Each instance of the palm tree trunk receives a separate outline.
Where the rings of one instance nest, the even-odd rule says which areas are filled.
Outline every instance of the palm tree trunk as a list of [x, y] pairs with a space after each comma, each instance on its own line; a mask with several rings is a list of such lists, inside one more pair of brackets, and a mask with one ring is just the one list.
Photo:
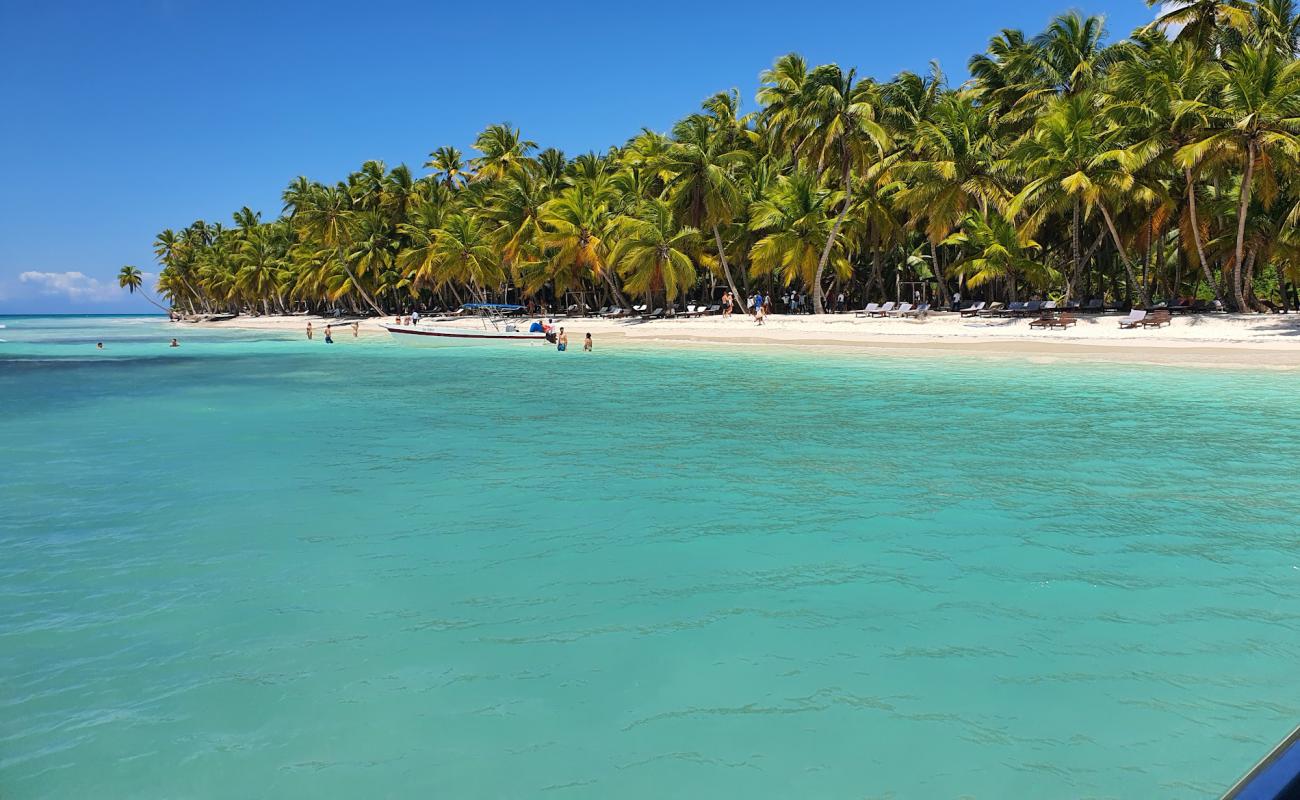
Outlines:
[[716, 245], [720, 260], [722, 264], [729, 289], [733, 297], [733, 303], [738, 302], [743, 309], [746, 299], [738, 292], [731, 272], [729, 263], [725, 255], [725, 251], [718, 226], [715, 223], [712, 227]]
[[156, 307], [171, 314], [171, 309], [163, 307], [162, 305], [155, 301], [142, 289], [140, 289], [141, 296]]
[[1071, 234], [1071, 243], [1073, 264], [1071, 277], [1066, 286], [1066, 300], [1073, 299], [1074, 291], [1081, 274], [1082, 269], [1081, 240], [1079, 201], [1076, 199], [1072, 211]]
[[351, 281], [353, 286], [371, 308], [381, 317], [385, 315], [385, 312], [365, 290], [351, 268], [348, 264], [340, 247], [336, 249], [336, 256]]
[[204, 305], [202, 296], [196, 291], [186, 278], [183, 272], [178, 271], [177, 274], [183, 284], [190, 293], [191, 297], [186, 298], [192, 315], [196, 313], [193, 304], [194, 299], [200, 300], [200, 306]]
[[1256, 147], [1252, 139], [1247, 146], [1247, 158], [1240, 195], [1235, 253], [1235, 262], [1232, 283], [1233, 296], [1238, 310], [1243, 312], [1250, 310], [1243, 295], [1244, 247], [1245, 231], [1253, 177]]
[[1258, 253], [1257, 249], [1253, 248], [1248, 253], [1246, 259], [1246, 268], [1243, 277], [1243, 295], [1251, 311], [1268, 311], [1258, 299], [1254, 289], [1254, 276]]
[[1134, 270], [1119, 236], [1105, 202], [1099, 201], [1098, 204], [1116, 247], [1118, 254], [1127, 274], [1130, 286], [1139, 285], [1141, 290], [1143, 300], [1146, 307], [1150, 307], [1152, 304], [1148, 289], [1145, 284], [1139, 284], [1137, 282]]
[[1192, 236], [1198, 256], [1199, 262], [1208, 286], [1215, 295], [1216, 301], [1221, 301], [1222, 297], [1217, 284], [1214, 279], [1205, 255], [1204, 248], [1200, 236], [1198, 215], [1192, 174], [1190, 169], [1185, 169], [1185, 178], [1189, 207], [1189, 214], [1192, 231]]
[[950, 300], [950, 296], [947, 291], [947, 287], [943, 277], [943, 270], [939, 258], [939, 252], [935, 243], [931, 239], [930, 246], [933, 269], [937, 284], [939, 294], [936, 300], [940, 307], [947, 307], [951, 305]]
[[1106, 237], [1107, 231], [1103, 229], [1099, 232], [1097, 237], [1084, 255], [1081, 264], [1086, 265], [1091, 262], [1096, 253], [1104, 242]]
[[872, 255], [872, 268], [871, 287], [868, 293], [868, 297], [864, 298], [864, 303], [870, 299], [870, 295], [874, 292], [879, 292], [883, 300], [883, 295], [885, 291], [885, 287], [883, 275], [883, 262], [884, 252], [882, 247], [874, 247]]
[[834, 243], [851, 204], [851, 163], [848, 156], [847, 143], [842, 141], [841, 148], [844, 161], [844, 171], [842, 181], [844, 196], [841, 210], [837, 216], [820, 258], [814, 281], [813, 292], [813, 302], [814, 314], [825, 314], [823, 301], [822, 280]]
[[621, 309], [631, 309], [631, 304], [622, 293], [614, 281], [608, 269], [601, 271], [603, 277], [614, 296]]

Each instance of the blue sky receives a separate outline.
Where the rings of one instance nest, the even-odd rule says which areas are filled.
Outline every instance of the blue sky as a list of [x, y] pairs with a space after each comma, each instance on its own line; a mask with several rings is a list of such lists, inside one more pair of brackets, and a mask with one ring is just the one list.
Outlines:
[[1154, 16], [1142, 0], [1099, 0], [1074, 6], [1060, 0], [946, 0], [792, 3], [663, 0], [631, 7], [599, 2], [454, 3], [371, 0], [368, 4], [154, 0], [121, 3], [0, 0], [0, 101], [6, 111], [0, 133], [6, 190], [0, 193], [0, 313], [151, 311], [153, 307], [118, 290], [113, 277], [123, 263], [155, 270], [150, 244], [157, 231], [202, 219], [225, 222], [243, 204], [274, 217], [282, 188], [298, 174], [333, 182], [369, 158], [419, 168], [432, 148], [449, 143], [467, 151], [476, 132], [491, 122], [510, 121], [543, 146], [557, 146], [570, 155], [623, 142], [643, 126], [663, 130], [715, 91], [736, 87], [751, 106], [759, 72], [783, 52], [798, 51], [813, 63], [835, 62], [883, 79], [937, 59], [955, 82], [963, 79], [966, 60], [1004, 26], [1037, 32], [1055, 14], [1072, 8], [1107, 15], [1112, 37], [1121, 37]]

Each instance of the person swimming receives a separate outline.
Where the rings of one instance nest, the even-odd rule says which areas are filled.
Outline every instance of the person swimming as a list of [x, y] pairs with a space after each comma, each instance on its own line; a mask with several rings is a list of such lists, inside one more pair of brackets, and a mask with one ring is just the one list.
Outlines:
[[100, 350], [104, 349], [104, 347], [103, 342], [97, 342], [96, 347], [96, 348]]
[[180, 346], [177, 339], [176, 338], [172, 338], [169, 346], [173, 348], [176, 348]]

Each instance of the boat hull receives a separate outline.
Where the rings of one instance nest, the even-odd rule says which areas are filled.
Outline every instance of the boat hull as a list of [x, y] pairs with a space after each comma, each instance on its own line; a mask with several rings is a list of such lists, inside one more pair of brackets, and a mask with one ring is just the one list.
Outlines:
[[547, 340], [545, 334], [539, 332], [492, 330], [476, 330], [465, 328], [430, 326], [407, 326], [383, 325], [393, 339], [403, 345], [428, 347], [478, 345], [525, 344], [545, 344]]

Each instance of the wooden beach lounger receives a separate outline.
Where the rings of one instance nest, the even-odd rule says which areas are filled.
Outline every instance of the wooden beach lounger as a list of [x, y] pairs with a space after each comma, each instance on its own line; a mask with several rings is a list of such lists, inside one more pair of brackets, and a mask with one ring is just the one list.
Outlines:
[[880, 305], [877, 303], [872, 302], [867, 304], [866, 307], [861, 310], [856, 312], [855, 317], [869, 317], [874, 315], [879, 309]]
[[893, 309], [894, 311], [895, 304], [891, 302], [887, 302], [880, 305], [875, 311], [871, 312], [869, 316], [876, 317], [886, 317]]
[[1171, 324], [1171, 313], [1167, 310], [1154, 310], [1145, 317], [1141, 322], [1142, 328], [1153, 327], [1158, 328], [1162, 326]]
[[1119, 326], [1123, 329], [1131, 329], [1136, 328], [1142, 325], [1147, 315], [1146, 310], [1132, 310], [1126, 318], [1119, 320]]
[[896, 309], [885, 312], [887, 316], [901, 316], [907, 314], [912, 308], [912, 303], [900, 303]]
[[1049, 329], [1058, 328], [1065, 329], [1078, 323], [1074, 314], [1068, 313], [1062, 313], [1058, 316], [1052, 315], [1045, 315], [1029, 323], [1031, 328], [1045, 328]]
[[924, 303], [910, 310], [901, 312], [901, 316], [908, 317], [922, 318], [928, 315], [931, 305], [927, 303]]
[[1004, 305], [1000, 302], [993, 302], [977, 313], [978, 317], [986, 318], [990, 317], [999, 316], [1003, 313]]
[[983, 300], [963, 309], [960, 310], [960, 317], [974, 317], [984, 310], [987, 304]]

